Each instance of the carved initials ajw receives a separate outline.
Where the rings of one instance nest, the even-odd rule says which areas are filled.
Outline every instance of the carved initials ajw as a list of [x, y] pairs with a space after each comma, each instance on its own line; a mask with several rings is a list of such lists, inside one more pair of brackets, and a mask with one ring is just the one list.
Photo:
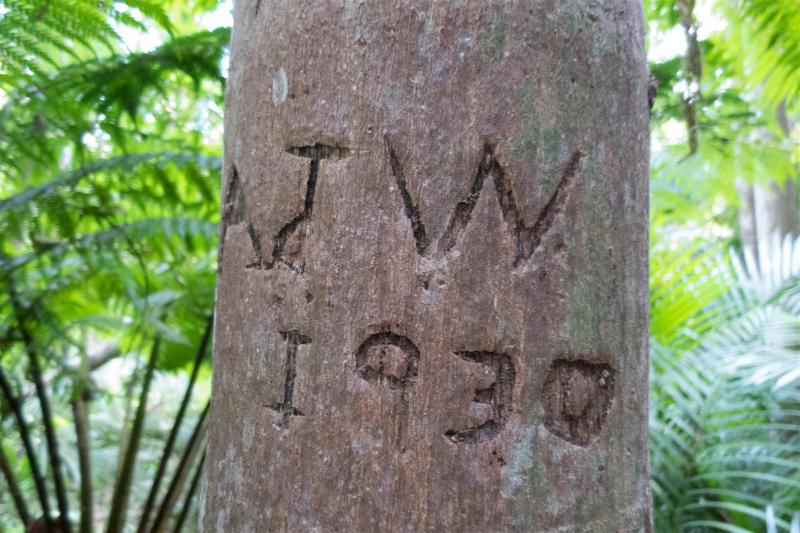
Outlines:
[[[512, 264], [515, 269], [534, 254], [551, 228], [563, 213], [573, 187], [583, 153], [575, 149], [564, 167], [559, 182], [533, 224], [527, 225], [519, 210], [515, 194], [495, 154], [495, 145], [487, 142], [483, 146], [481, 158], [468, 194], [457, 203], [451, 214], [447, 228], [437, 245], [438, 253], [445, 254], [455, 247], [469, 222], [487, 178], [491, 177], [504, 222], [512, 233], [516, 249]], [[244, 215], [244, 202], [239, 191], [238, 175], [235, 168], [228, 189], [223, 215], [223, 225], [244, 222], [257, 260], [246, 268], [268, 270], [281, 262], [299, 275], [304, 274], [303, 247], [307, 224], [313, 213], [316, 184], [321, 159], [340, 160], [350, 156], [350, 150], [345, 147], [318, 143], [310, 146], [291, 147], [286, 151], [295, 156], [309, 159], [309, 174], [303, 210], [284, 225], [275, 236], [273, 250], [268, 256], [262, 252], [261, 240], [252, 224]], [[388, 136], [384, 138], [391, 170], [403, 201], [405, 214], [411, 225], [417, 251], [422, 256], [430, 255], [432, 251], [431, 239], [421, 218], [418, 206], [411, 196], [402, 164]], [[295, 257], [286, 252], [287, 243], [292, 237], [297, 239]], [[227, 231], [223, 230], [223, 241]]]

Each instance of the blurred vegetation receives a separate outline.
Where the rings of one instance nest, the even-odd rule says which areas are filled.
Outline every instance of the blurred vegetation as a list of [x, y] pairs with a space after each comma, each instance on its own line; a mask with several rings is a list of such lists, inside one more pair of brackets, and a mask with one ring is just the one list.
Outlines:
[[89, 531], [102, 527], [109, 531], [196, 529], [198, 481], [203, 459], [205, 416], [210, 384], [209, 337], [215, 282], [224, 57], [228, 40], [228, 16], [226, 8], [213, 17], [216, 1], [184, 3], [136, 0], [108, 3], [86, 0], [0, 0], [0, 317], [0, 363], [3, 487], [0, 502], [0, 529], [22, 531], [22, 522], [49, 520], [55, 529], [58, 516], [70, 516], [72, 530]]
[[[230, 6], [213, 0], [192, 1], [0, 0], [0, 317], [0, 531], [25, 531], [24, 524], [85, 532], [196, 530], [210, 380], [209, 341], [215, 282], [223, 91]], [[651, 231], [651, 425], [654, 513], [657, 531], [800, 531], [800, 242], [796, 227], [782, 227], [768, 238], [754, 239], [742, 222], [747, 211], [746, 190], [785, 190], [783, 209], [798, 211], [796, 181], [800, 151], [800, 5], [797, 0], [645, 0], [651, 69], [660, 86], [652, 116]]]
[[651, 459], [655, 528], [658, 532], [745, 531], [800, 531], [800, 248], [796, 183], [800, 150], [800, 2], [793, 0], [645, 0], [651, 70], [660, 85], [651, 120], [651, 375], [650, 392]]

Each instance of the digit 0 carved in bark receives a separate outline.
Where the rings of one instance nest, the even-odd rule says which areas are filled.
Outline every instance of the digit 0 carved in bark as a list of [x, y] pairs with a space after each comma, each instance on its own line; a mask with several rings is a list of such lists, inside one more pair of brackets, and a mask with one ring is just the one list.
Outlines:
[[207, 531], [641, 531], [650, 529], [646, 410], [648, 81], [645, 63], [641, 6], [634, 0], [378, 1], [242, 0], [236, 3], [227, 94], [222, 236], [214, 356], [214, 384], [204, 525]]

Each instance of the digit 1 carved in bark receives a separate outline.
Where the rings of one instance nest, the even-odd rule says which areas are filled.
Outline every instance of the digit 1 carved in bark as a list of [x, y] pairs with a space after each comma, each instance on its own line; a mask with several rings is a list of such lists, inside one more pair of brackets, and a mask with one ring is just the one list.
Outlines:
[[269, 408], [282, 414], [280, 425], [283, 429], [287, 427], [292, 416], [305, 416], [304, 413], [297, 409], [292, 403], [296, 374], [296, 365], [297, 349], [299, 345], [311, 343], [311, 339], [295, 330], [281, 332], [281, 336], [287, 341], [287, 347], [285, 367], [284, 395], [282, 401], [268, 405]]

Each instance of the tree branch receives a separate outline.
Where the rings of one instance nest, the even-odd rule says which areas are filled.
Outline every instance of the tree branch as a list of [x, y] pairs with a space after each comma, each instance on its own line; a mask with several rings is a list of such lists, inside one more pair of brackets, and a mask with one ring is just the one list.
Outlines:
[[160, 533], [164, 531], [170, 510], [171, 511], [189, 472], [189, 469], [193, 460], [200, 448], [200, 444], [205, 433], [207, 416], [209, 411], [210, 402], [208, 402], [198, 420], [173, 477], [167, 492], [162, 501], [150, 532], [153, 533]]
[[93, 529], [93, 492], [91, 458], [90, 449], [88, 406], [89, 396], [87, 390], [81, 390], [76, 396], [72, 403], [72, 407], [75, 425], [78, 453], [80, 476], [80, 533], [91, 533]]
[[122, 465], [117, 478], [112, 499], [106, 533], [118, 533], [123, 530], [125, 523], [125, 518], [132, 479], [133, 470], [140, 443], [144, 425], [148, 397], [161, 345], [161, 339], [158, 335], [154, 341], [151, 350], [140, 394], [139, 401], [131, 430], [130, 438], [126, 447]]
[[700, 89], [700, 84], [702, 76], [702, 60], [697, 33], [697, 25], [694, 16], [695, 0], [678, 0], [677, 5], [681, 15], [681, 24], [684, 30], [687, 46], [686, 55], [684, 59], [684, 79], [686, 86], [683, 96], [683, 106], [687, 129], [690, 155], [695, 154], [699, 147], [697, 109], [702, 97]]
[[173, 533], [180, 533], [190, 510], [194, 495], [198, 486], [203, 473], [206, 456], [206, 451], [204, 451], [199, 461], [194, 475], [190, 483], [190, 486], [188, 491], [178, 518], [177, 518]]

